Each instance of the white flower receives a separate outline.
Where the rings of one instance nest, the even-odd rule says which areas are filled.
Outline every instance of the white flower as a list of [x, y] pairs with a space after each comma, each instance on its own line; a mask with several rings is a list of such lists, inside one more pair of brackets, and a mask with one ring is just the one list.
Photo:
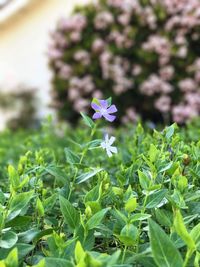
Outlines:
[[117, 153], [117, 148], [111, 145], [114, 143], [114, 142], [116, 138], [112, 136], [109, 138], [108, 134], [106, 134], [105, 139], [101, 144], [101, 147], [106, 150], [108, 157], [111, 157], [112, 155], [112, 153]]

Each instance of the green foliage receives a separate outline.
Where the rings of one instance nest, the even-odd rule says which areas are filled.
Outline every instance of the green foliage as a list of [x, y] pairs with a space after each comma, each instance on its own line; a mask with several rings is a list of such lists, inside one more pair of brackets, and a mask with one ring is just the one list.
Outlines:
[[[91, 128], [82, 126], [73, 130], [65, 125], [54, 125], [50, 122], [45, 124], [38, 132], [16, 132], [12, 144], [10, 142], [12, 134], [8, 131], [0, 134], [0, 186], [0, 266], [5, 267], [26, 266], [49, 267], [53, 266], [78, 267], [91, 267], [172, 266], [199, 266], [200, 254], [200, 224], [199, 220], [200, 208], [200, 142], [196, 138], [199, 129], [193, 124], [184, 129], [171, 126], [161, 131], [144, 129], [141, 125], [115, 130], [115, 135], [119, 141], [117, 154], [110, 159], [99, 146], [99, 141], [102, 133]], [[94, 141], [91, 146], [91, 130]]]

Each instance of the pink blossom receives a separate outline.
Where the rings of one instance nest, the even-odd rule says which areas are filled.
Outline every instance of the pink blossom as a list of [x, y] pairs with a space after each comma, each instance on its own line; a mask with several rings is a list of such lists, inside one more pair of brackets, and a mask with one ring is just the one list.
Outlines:
[[99, 90], [95, 90], [92, 95], [93, 98], [102, 99], [103, 97], [103, 95], [101, 91]]
[[60, 68], [58, 76], [59, 74], [60, 78], [65, 79], [69, 79], [72, 73], [72, 69], [70, 65], [66, 64], [63, 64]]
[[79, 32], [83, 30], [86, 26], [87, 25], [87, 21], [85, 16], [79, 13], [78, 13], [73, 16], [69, 18], [63, 18], [59, 21], [58, 25], [58, 29], [68, 31], [79, 31]]
[[135, 76], [137, 76], [141, 74], [142, 70], [142, 69], [141, 65], [137, 64], [136, 64], [134, 65], [133, 66], [132, 71], [132, 75]]
[[174, 67], [170, 65], [169, 65], [162, 67], [159, 71], [159, 72], [161, 79], [165, 80], [163, 81], [168, 81], [172, 79], [174, 75]]
[[174, 121], [178, 123], [183, 123], [189, 120], [190, 119], [191, 119], [198, 116], [198, 113], [196, 109], [195, 108], [195, 107], [189, 105], [179, 104], [181, 105], [174, 106], [172, 110], [173, 118]]
[[87, 111], [88, 107], [90, 103], [89, 101], [83, 98], [81, 98], [79, 97], [74, 103], [73, 105], [75, 110], [78, 112], [83, 112]]
[[77, 88], [70, 87], [68, 90], [68, 94], [69, 100], [73, 101], [79, 98], [80, 94], [78, 89], [77, 91]]
[[92, 51], [96, 53], [98, 53], [103, 52], [103, 51], [105, 47], [105, 43], [102, 39], [98, 38], [99, 39], [95, 39], [92, 45]]
[[197, 71], [195, 74], [195, 80], [199, 85], [200, 83], [200, 71]]
[[181, 46], [178, 50], [176, 54], [177, 56], [181, 58], [185, 58], [187, 55], [188, 51], [186, 46]]
[[114, 22], [114, 18], [112, 14], [113, 13], [111, 13], [107, 11], [103, 11], [99, 13], [98, 13], [96, 17], [95, 18], [94, 24], [95, 24], [96, 29], [105, 29], [111, 24]]
[[174, 90], [173, 89], [172, 85], [164, 81], [158, 76], [154, 74], [152, 74], [148, 79], [141, 84], [140, 89], [141, 93], [143, 93], [145, 95], [151, 96], [155, 94], [156, 93], [169, 93]]
[[153, 51], [161, 55], [165, 56], [169, 56], [169, 55], [171, 51], [171, 46], [168, 40], [164, 37], [157, 35], [152, 35], [148, 38], [147, 42], [144, 43], [142, 47], [143, 47], [144, 50], [149, 51]]
[[125, 116], [122, 117], [122, 121], [123, 123], [136, 122], [139, 120], [139, 116], [134, 108], [131, 107], [127, 109], [126, 112]]
[[190, 78], [185, 78], [187, 79], [181, 80], [178, 84], [178, 85], [181, 91], [185, 92], [189, 92], [195, 90], [197, 86], [194, 80]]
[[128, 25], [130, 22], [130, 17], [131, 19], [130, 14], [126, 13], [123, 14], [119, 15], [118, 18], [119, 23], [123, 25], [124, 26]]
[[75, 43], [80, 41], [81, 39], [81, 33], [79, 32], [75, 32], [77, 31], [73, 32], [70, 34], [70, 39], [72, 42], [76, 42]]
[[191, 106], [196, 107], [196, 108], [200, 113], [200, 92], [194, 92], [192, 93], [187, 93], [185, 96], [185, 101]]
[[171, 100], [169, 96], [163, 95], [159, 97], [155, 102], [155, 108], [159, 110], [160, 112], [165, 113], [169, 111], [170, 110], [170, 106]]
[[48, 51], [48, 56], [51, 60], [60, 59], [63, 55], [62, 51], [58, 49], [54, 48], [50, 48]]
[[89, 65], [90, 63], [90, 56], [88, 52], [84, 50], [77, 50], [79, 51], [75, 52], [74, 57], [75, 60], [83, 64], [84, 65]]

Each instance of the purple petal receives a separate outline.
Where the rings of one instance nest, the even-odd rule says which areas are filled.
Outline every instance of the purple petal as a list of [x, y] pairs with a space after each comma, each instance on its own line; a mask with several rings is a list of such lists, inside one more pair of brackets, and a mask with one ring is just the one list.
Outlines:
[[105, 114], [103, 115], [105, 119], [111, 122], [113, 122], [115, 120], [116, 116], [107, 114]]
[[92, 104], [91, 102], [91, 106], [96, 112], [96, 110], [100, 110], [100, 106], [93, 102]]
[[95, 113], [94, 114], [92, 118], [95, 119], [93, 120], [100, 119], [102, 116], [102, 114], [98, 112], [97, 112]]
[[99, 102], [102, 107], [102, 108], [106, 109], [108, 107], [108, 103], [107, 100], [99, 100]]
[[117, 112], [117, 109], [115, 105], [111, 105], [107, 110], [108, 113], [113, 113]]

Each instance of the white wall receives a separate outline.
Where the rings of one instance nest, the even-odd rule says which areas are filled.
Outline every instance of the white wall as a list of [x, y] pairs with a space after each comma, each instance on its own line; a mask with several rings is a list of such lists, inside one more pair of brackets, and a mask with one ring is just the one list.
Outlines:
[[[53, 29], [58, 18], [69, 15], [72, 10], [74, 5], [79, 4], [83, 4], [91, 0], [41, 0], [37, 1], [35, 0], [34, 4], [27, 5], [24, 9], [3, 24], [0, 24], [0, 91], [4, 88], [7, 90], [13, 90], [17, 85], [22, 84], [29, 86], [35, 87], [39, 89], [38, 94], [41, 102], [39, 106], [39, 115], [43, 116], [50, 112], [48, 105], [50, 99], [49, 95], [51, 74], [48, 68], [48, 62], [46, 54], [47, 48], [49, 41], [49, 32]], [[0, 113], [0, 128], [2, 128], [4, 119], [2, 113]]]

